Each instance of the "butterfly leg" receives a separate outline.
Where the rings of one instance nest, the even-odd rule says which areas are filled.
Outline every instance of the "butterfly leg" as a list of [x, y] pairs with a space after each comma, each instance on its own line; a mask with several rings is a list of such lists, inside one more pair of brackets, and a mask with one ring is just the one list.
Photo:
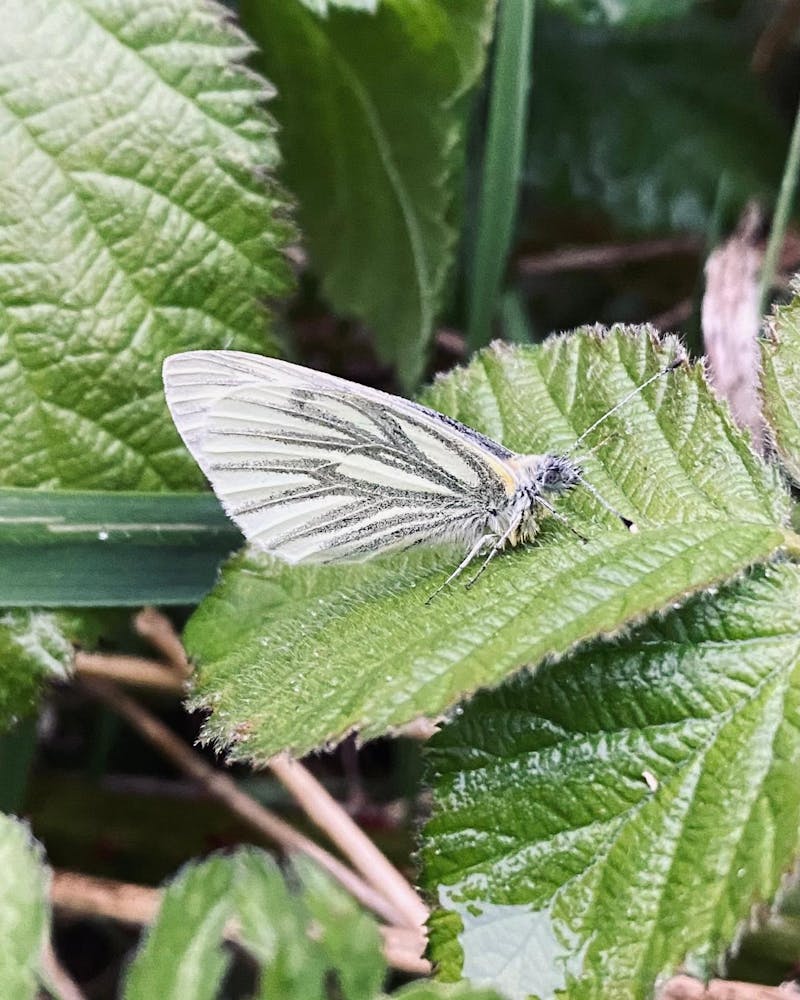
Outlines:
[[547, 501], [539, 495], [536, 501], [547, 510], [554, 517], [569, 528], [569, 530], [584, 542], [588, 542], [588, 538], [580, 532], [573, 528], [569, 521]]
[[484, 572], [494, 557], [504, 548], [507, 541], [515, 532], [519, 530], [519, 522], [514, 522], [495, 542], [487, 556], [477, 572], [465, 585], [465, 589], [469, 589], [474, 585]]
[[[497, 543], [499, 537], [494, 534], [489, 533], [480, 537], [470, 549], [462, 561], [441, 585], [426, 599], [425, 604], [430, 604], [433, 599], [465, 570], [480, 552], [484, 545], [490, 542]], [[494, 544], [492, 550], [494, 552]]]

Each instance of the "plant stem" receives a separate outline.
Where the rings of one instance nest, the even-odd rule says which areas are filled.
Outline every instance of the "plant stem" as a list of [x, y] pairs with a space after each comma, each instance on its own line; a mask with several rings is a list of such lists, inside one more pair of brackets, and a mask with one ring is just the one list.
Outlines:
[[775, 211], [770, 235], [764, 259], [762, 270], [760, 300], [760, 314], [766, 310], [780, 253], [782, 248], [797, 185], [800, 168], [800, 102], [797, 111]]
[[491, 325], [514, 231], [524, 153], [530, 78], [535, 0], [500, 0], [497, 18], [497, 32], [492, 72], [490, 106], [479, 199], [477, 232], [469, 282], [468, 344], [471, 349], [481, 347], [491, 339]]
[[82, 685], [89, 693], [123, 717], [147, 740], [179, 769], [202, 785], [207, 794], [224, 804], [230, 811], [287, 852], [301, 852], [312, 858], [331, 875], [362, 904], [392, 924], [407, 926], [407, 921], [388, 898], [369, 886], [354, 872], [319, 845], [267, 810], [239, 788], [229, 776], [211, 766], [158, 719], [137, 702], [106, 681], [94, 678], [83, 680]]
[[280, 754], [269, 761], [269, 768], [295, 798], [309, 817], [340, 849], [370, 884], [388, 898], [404, 919], [403, 923], [412, 928], [423, 926], [428, 916], [427, 908], [409, 884], [351, 818], [304, 766], [286, 754]]

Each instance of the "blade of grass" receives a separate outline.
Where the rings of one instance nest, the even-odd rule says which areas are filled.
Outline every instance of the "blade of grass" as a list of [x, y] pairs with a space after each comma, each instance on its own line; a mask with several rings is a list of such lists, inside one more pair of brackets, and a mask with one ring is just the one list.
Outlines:
[[220, 562], [241, 543], [241, 536], [225, 515], [212, 494], [157, 494], [3, 489], [0, 495], [0, 607], [137, 606], [144, 604], [188, 604], [198, 602], [213, 585]]
[[535, 1], [531, 0], [501, 0], [498, 11], [497, 32], [492, 74], [489, 116], [484, 154], [477, 227], [469, 296], [468, 345], [473, 351], [491, 340], [491, 324], [514, 230], [523, 157], [529, 92]]
[[800, 104], [799, 102], [775, 211], [762, 269], [761, 283], [760, 312], [764, 313], [767, 307], [770, 293], [797, 186], [800, 169]]

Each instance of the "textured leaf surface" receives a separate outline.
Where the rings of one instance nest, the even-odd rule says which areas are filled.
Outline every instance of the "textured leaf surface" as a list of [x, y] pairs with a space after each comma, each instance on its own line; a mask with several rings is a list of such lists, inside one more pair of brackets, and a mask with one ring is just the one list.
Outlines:
[[436, 914], [431, 948], [447, 979], [462, 974], [494, 984], [514, 1000], [534, 994], [544, 1000], [563, 987], [570, 998], [649, 997], [656, 976], [673, 971], [688, 952], [711, 961], [725, 948], [753, 899], [769, 900], [797, 848], [800, 794], [795, 777], [800, 760], [800, 570], [791, 564], [757, 567], [716, 594], [701, 595], [617, 640], [597, 641], [572, 656], [476, 698], [456, 721], [435, 736], [429, 753], [436, 809], [424, 832], [424, 882], [445, 909]]
[[[501, 555], [471, 591], [456, 583], [428, 606], [423, 602], [458, 562], [458, 553], [449, 550], [419, 551], [354, 565], [285, 567], [265, 556], [241, 554], [224, 569], [221, 582], [191, 619], [185, 638], [200, 667], [196, 703], [212, 709], [205, 735], [233, 745], [236, 756], [267, 756], [286, 747], [301, 753], [357, 728], [370, 737], [421, 715], [437, 715], [480, 687], [497, 684], [516, 669], [566, 651], [583, 639], [614, 631], [773, 552], [783, 541], [787, 499], [775, 471], [762, 464], [709, 392], [699, 369], [681, 369], [651, 385], [586, 442], [601, 445], [584, 463], [588, 481], [612, 503], [637, 519], [639, 534], [630, 534], [580, 487], [559, 502], [559, 510], [590, 539], [585, 544], [552, 519], [544, 524], [539, 543]], [[616, 330], [604, 338], [592, 332], [551, 340], [545, 347], [490, 348], [467, 367], [436, 382], [426, 401], [520, 452], [564, 451], [602, 413], [662, 365], [674, 347], [657, 350], [650, 335]]]
[[40, 957], [49, 923], [49, 906], [47, 901], [48, 879], [42, 860], [42, 850], [33, 840], [26, 825], [9, 816], [0, 815], [0, 870], [2, 874], [2, 891], [0, 895], [0, 934], [3, 944], [0, 950], [0, 995], [17, 1000], [32, 1000], [36, 996]]
[[298, 199], [300, 223], [325, 293], [338, 312], [354, 314], [374, 328], [381, 356], [395, 363], [405, 385], [417, 382], [453, 255], [456, 232], [450, 220], [457, 167], [462, 157], [464, 107], [460, 99], [481, 72], [494, 0], [433, 0], [426, 4], [409, 4], [401, 0], [383, 0], [374, 15], [332, 8], [322, 19], [295, 0], [243, 0], [240, 7], [243, 24], [262, 49], [261, 67], [279, 89], [273, 110], [280, 123], [286, 182]]
[[199, 486], [203, 479], [167, 418], [159, 376], [163, 356], [183, 348], [233, 346], [260, 351], [268, 347], [258, 295], [276, 295], [285, 287], [285, 269], [278, 252], [287, 235], [286, 223], [273, 221], [282, 204], [263, 176], [277, 161], [271, 126], [258, 103], [267, 85], [238, 64], [248, 50], [245, 38], [223, 20], [223, 8], [197, 0], [6, 0], [0, 37], [0, 389], [4, 403], [0, 419], [0, 485], [151, 489]]
[[762, 371], [762, 393], [764, 412], [782, 463], [794, 480], [800, 483], [800, 301], [796, 298], [791, 304], [777, 310], [771, 321], [771, 338], [761, 344]]
[[259, 997], [286, 1000], [326, 1000], [330, 983], [336, 982], [342, 1000], [371, 1000], [377, 995], [386, 973], [376, 922], [311, 863], [298, 861], [289, 872], [289, 884], [269, 854], [248, 848], [231, 856], [218, 856], [186, 868], [167, 889], [158, 918], [131, 967], [124, 995], [125, 1000], [160, 998], [180, 1000], [208, 1000], [216, 996], [227, 962], [221, 949], [223, 938], [232, 934], [258, 964], [260, 971]]
[[63, 633], [58, 617], [54, 613], [32, 610], [0, 610], [0, 731], [31, 711], [35, 705], [41, 685], [48, 680], [65, 680], [69, 675], [73, 657], [73, 648]]
[[538, 201], [601, 208], [623, 227], [642, 230], [685, 229], [705, 232], [724, 176], [726, 204], [735, 208], [758, 192], [769, 194], [780, 180], [786, 137], [748, 70], [749, 54], [727, 26], [692, 18], [630, 32], [598, 28], [581, 31], [570, 21], [544, 17], [538, 19], [535, 52], [536, 79], [532, 95], [528, 177]]
[[215, 496], [205, 493], [161, 494], [0, 489], [0, 606], [100, 607], [197, 603], [212, 587], [221, 561], [241, 543], [241, 535], [224, 514]]

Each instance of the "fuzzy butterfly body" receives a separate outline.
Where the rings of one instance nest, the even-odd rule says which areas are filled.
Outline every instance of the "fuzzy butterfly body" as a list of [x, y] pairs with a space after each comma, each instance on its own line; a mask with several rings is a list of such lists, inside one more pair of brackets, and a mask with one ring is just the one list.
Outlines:
[[252, 543], [291, 563], [357, 559], [422, 543], [457, 542], [469, 549], [456, 574], [482, 550], [489, 549], [489, 558], [504, 547], [534, 538], [542, 512], [554, 512], [550, 499], [582, 482], [580, 467], [566, 455], [520, 455], [447, 416], [407, 400], [278, 360], [232, 351], [196, 351], [170, 356], [163, 365], [166, 397], [177, 428], [229, 514]]

